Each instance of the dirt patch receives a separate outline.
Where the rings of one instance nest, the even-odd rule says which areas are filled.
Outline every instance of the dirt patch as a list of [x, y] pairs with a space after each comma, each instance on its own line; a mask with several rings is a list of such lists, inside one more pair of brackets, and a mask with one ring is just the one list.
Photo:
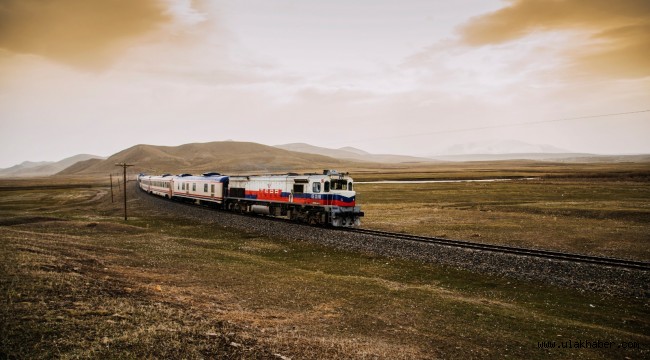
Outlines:
[[39, 231], [46, 230], [56, 231], [57, 230], [65, 230], [65, 232], [95, 232], [105, 234], [140, 234], [146, 232], [147, 230], [133, 225], [103, 222], [71, 221], [67, 221], [60, 219], [53, 220], [28, 222], [23, 222], [15, 225], [16, 228], [22, 228]]
[[[89, 358], [178, 358], [269, 359], [277, 357], [251, 338], [237, 335], [245, 331], [239, 326], [205, 314], [197, 314], [195, 309], [163, 293], [158, 286], [148, 286], [112, 271], [114, 258], [108, 257], [98, 261], [89, 257], [86, 250], [61, 249], [58, 244], [36, 232], [32, 233], [25, 232], [18, 238], [10, 238], [0, 246], [0, 254], [6, 260], [0, 267], [0, 358], [52, 358], [56, 357]], [[76, 247], [72, 241], [68, 246]], [[75, 226], [85, 226], [80, 222]]]
[[63, 221], [63, 219], [58, 218], [54, 217], [38, 216], [19, 216], [15, 217], [1, 218], [0, 221], [0, 226], [11, 226], [25, 224], [32, 224], [46, 222]]

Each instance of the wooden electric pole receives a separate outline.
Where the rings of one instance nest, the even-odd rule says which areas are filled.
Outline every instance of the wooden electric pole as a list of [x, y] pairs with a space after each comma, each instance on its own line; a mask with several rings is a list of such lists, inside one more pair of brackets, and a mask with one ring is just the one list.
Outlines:
[[127, 186], [126, 171], [127, 167], [133, 166], [132, 164], [120, 163], [119, 163], [115, 165], [118, 166], [123, 167], [123, 174], [124, 194], [124, 220], [127, 221], [127, 201], [126, 184]]
[[110, 174], [110, 181], [111, 197], [111, 202], [114, 203], [114, 196], [113, 189], [112, 174]]

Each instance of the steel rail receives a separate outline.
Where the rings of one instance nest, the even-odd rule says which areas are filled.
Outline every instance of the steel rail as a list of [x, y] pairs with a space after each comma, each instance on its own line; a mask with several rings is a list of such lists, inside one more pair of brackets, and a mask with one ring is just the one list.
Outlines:
[[488, 251], [550, 259], [593, 264], [647, 271], [650, 271], [650, 263], [641, 261], [579, 254], [537, 249], [525, 248], [510, 246], [471, 242], [462, 240], [456, 240], [437, 237], [431, 237], [366, 229], [356, 228], [349, 229], [338, 229], [338, 230], [375, 236], [429, 243], [441, 245]]

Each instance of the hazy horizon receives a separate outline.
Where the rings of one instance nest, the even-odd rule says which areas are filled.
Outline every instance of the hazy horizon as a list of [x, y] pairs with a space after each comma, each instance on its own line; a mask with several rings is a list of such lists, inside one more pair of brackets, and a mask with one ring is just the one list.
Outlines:
[[263, 1], [154, 0], [89, 2], [82, 0], [6, 0], [0, 10], [0, 169], [26, 161], [56, 161], [81, 153], [107, 156], [139, 143], [172, 146], [188, 143], [232, 140], [274, 145], [299, 142], [329, 148], [350, 146], [370, 152], [418, 156], [469, 143], [512, 140], [552, 146], [574, 152], [602, 154], [650, 154], [650, 23], [650, 2], [641, 0], [608, 1], [602, 0], [545, 1], [541, 0], [383, 1], [329, 2]]

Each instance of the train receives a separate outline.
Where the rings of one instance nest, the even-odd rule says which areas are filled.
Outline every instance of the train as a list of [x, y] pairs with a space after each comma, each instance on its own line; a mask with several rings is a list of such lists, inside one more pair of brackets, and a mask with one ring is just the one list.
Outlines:
[[332, 170], [325, 170], [321, 173], [266, 175], [230, 176], [214, 172], [205, 173], [201, 175], [183, 174], [174, 175], [170, 174], [156, 175], [140, 174], [137, 178], [139, 186], [144, 192], [173, 200], [200, 204], [240, 213], [256, 214], [287, 218], [291, 220], [316, 225], [327, 225], [337, 227], [358, 227], [364, 214], [360, 207], [356, 205], [356, 196], [353, 179], [348, 174]]

